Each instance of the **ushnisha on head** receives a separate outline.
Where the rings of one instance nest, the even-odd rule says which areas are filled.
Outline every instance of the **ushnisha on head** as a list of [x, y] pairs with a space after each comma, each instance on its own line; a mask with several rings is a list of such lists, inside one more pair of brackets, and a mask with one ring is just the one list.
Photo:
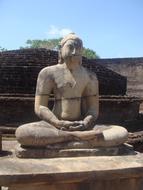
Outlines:
[[71, 33], [69, 34], [62, 39], [59, 45], [59, 62], [61, 65], [64, 61], [65, 60], [69, 58], [70, 57], [82, 57], [83, 44], [81, 39], [74, 33]]

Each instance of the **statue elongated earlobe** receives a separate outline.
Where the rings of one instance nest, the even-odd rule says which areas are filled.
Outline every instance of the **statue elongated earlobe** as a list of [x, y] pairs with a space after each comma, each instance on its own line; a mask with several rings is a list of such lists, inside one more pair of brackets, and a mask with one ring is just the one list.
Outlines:
[[64, 61], [61, 54], [61, 49], [59, 49], [58, 56], [58, 64], [63, 64], [64, 62]]

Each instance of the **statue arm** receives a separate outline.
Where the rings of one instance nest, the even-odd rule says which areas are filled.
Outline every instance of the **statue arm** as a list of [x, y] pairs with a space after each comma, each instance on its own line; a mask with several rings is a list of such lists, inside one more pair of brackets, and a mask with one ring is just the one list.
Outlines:
[[98, 81], [95, 75], [95, 73], [92, 77], [92, 78], [89, 82], [85, 90], [85, 94], [86, 108], [87, 110], [85, 114], [85, 119], [84, 117], [83, 121], [85, 128], [89, 128], [95, 125], [97, 117], [98, 117], [99, 111], [99, 92]]
[[88, 108], [87, 112], [83, 120], [83, 122], [85, 126], [85, 128], [88, 128], [93, 126], [94, 125], [95, 125], [97, 117], [98, 117], [99, 109], [99, 96], [97, 95], [93, 96], [92, 98], [92, 96], [87, 98], [86, 103], [86, 104]]
[[36, 89], [35, 104], [35, 112], [38, 117], [52, 125], [56, 127], [57, 128], [64, 128], [68, 127], [72, 125], [76, 125], [78, 124], [73, 122], [67, 121], [59, 120], [56, 116], [48, 107], [48, 103], [49, 97], [54, 87], [54, 81], [51, 73], [50, 72], [50, 68], [47, 67], [40, 71], [40, 72], [38, 76]]
[[52, 73], [50, 67], [48, 67], [41, 70], [38, 76], [36, 89], [35, 102], [35, 112], [38, 117], [52, 125], [57, 127], [58, 119], [54, 114], [48, 107], [48, 103], [49, 97], [54, 87], [54, 81], [52, 75]]
[[98, 81], [95, 74], [92, 74], [92, 78], [89, 78], [89, 82], [87, 84], [82, 96], [83, 98], [82, 102], [83, 104], [82, 108], [82, 112], [84, 116], [84, 119], [81, 121], [77, 121], [79, 122], [77, 126], [74, 126], [70, 128], [71, 131], [75, 131], [77, 130], [82, 131], [87, 129], [91, 129], [95, 124], [99, 113], [99, 96]]
[[47, 104], [48, 106], [48, 96], [44, 95], [43, 96], [37, 95], [35, 97], [35, 112], [38, 117], [52, 125], [58, 128], [59, 125], [58, 124], [59, 120], [58, 119], [54, 114], [48, 107]]

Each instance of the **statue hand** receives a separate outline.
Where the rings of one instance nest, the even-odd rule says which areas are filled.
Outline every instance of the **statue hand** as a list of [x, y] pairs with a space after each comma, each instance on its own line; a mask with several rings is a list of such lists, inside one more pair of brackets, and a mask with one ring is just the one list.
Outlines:
[[87, 123], [87, 122], [83, 120], [79, 121], [70, 121], [60, 120], [58, 123], [58, 125], [61, 130], [70, 131], [83, 131], [89, 128], [89, 123]]
[[67, 129], [71, 126], [76, 126], [80, 124], [80, 122], [78, 121], [70, 121], [64, 120], [60, 120], [58, 123], [59, 128], [66, 128]]
[[93, 124], [94, 123], [90, 121], [88, 122], [85, 120], [81, 121], [77, 121], [78, 125], [72, 126], [71, 126], [67, 129], [70, 131], [83, 131], [88, 129], [92, 129], [91, 128]]
[[84, 122], [85, 121], [75, 121], [76, 126], [75, 124], [73, 127], [73, 125], [68, 128], [68, 131], [82, 131], [86, 130], [87, 127], [86, 126]]

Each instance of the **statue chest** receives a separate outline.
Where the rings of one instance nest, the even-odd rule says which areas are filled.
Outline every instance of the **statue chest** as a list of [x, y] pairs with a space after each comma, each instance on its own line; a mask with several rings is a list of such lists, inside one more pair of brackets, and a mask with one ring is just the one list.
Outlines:
[[55, 97], [60, 98], [76, 98], [81, 97], [84, 90], [88, 82], [87, 78], [85, 74], [82, 69], [81, 69], [72, 73], [66, 70], [61, 70], [65, 72], [61, 72], [55, 73], [55, 87], [54, 91]]
[[67, 84], [62, 87], [58, 88], [56, 87], [54, 90], [55, 97], [58, 96], [56, 97], [65, 98], [72, 98], [81, 97], [85, 87], [85, 84], [82, 82], [81, 84], [79, 81], [77, 82], [76, 83], [73, 87], [71, 83], [65, 83]]

